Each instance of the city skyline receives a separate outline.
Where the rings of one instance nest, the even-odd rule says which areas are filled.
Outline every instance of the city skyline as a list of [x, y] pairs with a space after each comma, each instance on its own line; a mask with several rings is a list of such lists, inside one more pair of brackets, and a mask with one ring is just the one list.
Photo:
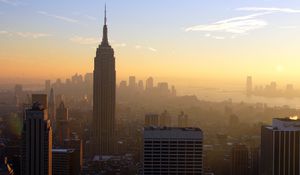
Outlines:
[[[185, 84], [191, 82], [200, 85], [204, 82], [208, 84], [243, 83], [243, 76], [252, 75], [258, 81], [273, 81], [300, 84], [297, 78], [298, 69], [296, 65], [299, 56], [297, 44], [300, 39], [297, 34], [300, 24], [297, 20], [300, 14], [300, 3], [292, 1], [262, 1], [242, 2], [230, 1], [225, 3], [218, 1], [201, 3], [196, 1], [186, 2], [171, 1], [157, 2], [135, 1], [125, 2], [118, 0], [108, 1], [109, 24], [112, 28], [110, 33], [112, 45], [116, 50], [118, 61], [116, 66], [118, 80], [133, 74], [142, 78], [150, 76], [161, 78], [172, 79], [175, 84]], [[99, 31], [101, 27], [101, 13], [104, 1], [93, 1], [89, 3], [79, 0], [68, 2], [39, 2], [32, 0], [22, 2], [17, 0], [1, 0], [0, 5], [0, 17], [3, 22], [0, 26], [1, 59], [3, 64], [0, 74], [0, 83], [12, 83], [18, 80], [36, 82], [43, 79], [53, 79], [57, 77], [67, 77], [77, 72], [79, 73], [92, 72], [92, 60], [96, 45], [100, 40]], [[61, 62], [67, 62], [69, 67], [63, 67]], [[40, 66], [32, 66], [36, 64]]]

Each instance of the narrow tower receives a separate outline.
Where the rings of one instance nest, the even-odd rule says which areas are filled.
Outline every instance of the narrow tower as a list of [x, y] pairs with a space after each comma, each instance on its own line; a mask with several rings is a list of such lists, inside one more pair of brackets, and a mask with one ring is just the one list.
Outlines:
[[104, 21], [102, 42], [97, 49], [96, 56], [94, 59], [94, 74], [93, 97], [93, 112], [92, 135], [92, 151], [93, 155], [108, 155], [113, 154], [114, 143], [115, 109], [115, 95], [116, 77], [114, 52], [113, 48], [109, 45], [107, 31], [108, 33], [107, 27], [106, 8], [105, 6], [104, 17]]

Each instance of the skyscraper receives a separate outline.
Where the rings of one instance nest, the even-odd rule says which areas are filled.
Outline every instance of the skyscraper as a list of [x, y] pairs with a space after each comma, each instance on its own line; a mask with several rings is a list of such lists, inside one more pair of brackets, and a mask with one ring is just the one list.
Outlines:
[[249, 154], [247, 146], [242, 144], [236, 144], [238, 145], [234, 145], [231, 152], [231, 175], [248, 175], [249, 173]]
[[93, 99], [93, 112], [92, 135], [92, 147], [94, 155], [108, 155], [113, 153], [114, 134], [115, 120], [115, 102], [116, 80], [115, 61], [114, 52], [113, 48], [109, 45], [107, 32], [106, 15], [106, 7], [105, 9], [105, 13], [103, 31], [103, 37], [101, 43], [97, 49], [96, 56], [94, 60], [94, 76]]
[[247, 95], [251, 95], [252, 93], [252, 77], [251, 76], [247, 76], [246, 85], [246, 93]]
[[52, 87], [50, 91], [49, 101], [48, 106], [49, 104], [48, 110], [49, 114], [49, 118], [52, 124], [52, 127], [55, 121], [56, 115], [56, 111], [55, 98], [54, 91]]
[[161, 128], [146, 127], [144, 130], [144, 144], [143, 165], [144, 169], [143, 170], [145, 175], [148, 174], [192, 174], [203, 175], [203, 135], [202, 131], [198, 128], [169, 128], [165, 127]]
[[48, 119], [48, 113], [39, 102], [33, 104], [32, 109], [27, 109], [25, 113], [22, 135], [22, 150], [21, 159], [22, 175], [52, 175], [52, 130], [50, 125], [50, 121]]
[[274, 118], [271, 126], [263, 126], [261, 132], [261, 175], [267, 175], [271, 174], [276, 175], [281, 175], [285, 174], [292, 175], [300, 175], [299, 163], [300, 165], [300, 120], [296, 117], [292, 117], [290, 118]]
[[69, 129], [68, 112], [68, 107], [67, 109], [62, 101], [56, 111], [57, 116], [56, 123], [56, 143], [59, 145], [63, 145], [63, 141], [66, 139], [69, 139], [70, 132]]
[[150, 90], [153, 89], [154, 83], [154, 81], [152, 77], [149, 77], [146, 81], [146, 90]]
[[148, 113], [150, 114], [146, 114], [145, 117], [145, 122], [144, 126], [146, 127], [151, 126], [159, 126], [159, 116], [158, 114], [154, 114]]
[[76, 154], [75, 149], [53, 149], [52, 152], [53, 167], [52, 169], [53, 171], [53, 175], [76, 175], [80, 174], [80, 171], [78, 171], [78, 162], [80, 162], [79, 157], [76, 156]]

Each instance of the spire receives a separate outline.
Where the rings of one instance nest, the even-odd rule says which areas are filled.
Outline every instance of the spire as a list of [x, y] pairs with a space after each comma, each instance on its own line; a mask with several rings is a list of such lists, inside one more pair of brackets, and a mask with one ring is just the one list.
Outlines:
[[108, 40], [107, 29], [107, 24], [106, 9], [106, 5], [105, 3], [104, 14], [104, 21], [103, 32], [103, 36], [101, 44], [101, 46], [109, 46]]
[[104, 24], [105, 26], [107, 21], [106, 12], [106, 4], [105, 2], [105, 6], [104, 17]]

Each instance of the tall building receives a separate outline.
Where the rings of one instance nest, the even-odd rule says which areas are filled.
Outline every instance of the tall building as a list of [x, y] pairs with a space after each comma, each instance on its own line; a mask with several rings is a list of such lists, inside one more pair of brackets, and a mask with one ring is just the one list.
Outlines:
[[25, 119], [23, 124], [22, 137], [22, 144], [21, 165], [21, 169], [22, 175], [52, 175], [52, 131], [50, 123], [48, 119], [48, 113], [39, 102], [33, 104], [32, 109], [27, 109], [25, 113]]
[[234, 145], [231, 152], [231, 175], [248, 175], [249, 173], [249, 152], [247, 146], [242, 144], [236, 144], [238, 145]]
[[[32, 99], [31, 97], [32, 101], [32, 104], [37, 103], [37, 102], [41, 104], [39, 105], [42, 105], [44, 109], [48, 111], [48, 99], [46, 94], [32, 94]], [[48, 115], [47, 113], [47, 117], [48, 119]]]
[[63, 141], [66, 139], [69, 139], [70, 133], [69, 129], [68, 108], [66, 107], [65, 106], [63, 102], [62, 101], [56, 111], [57, 118], [56, 119], [56, 143], [59, 145], [63, 145]]
[[154, 85], [154, 81], [152, 77], [149, 77], [146, 81], [146, 90], [149, 90], [153, 89]]
[[137, 86], [136, 81], [136, 77], [134, 76], [129, 76], [129, 86], [128, 84], [129, 89], [134, 90], [135, 90]]
[[143, 80], [139, 80], [138, 83], [138, 87], [139, 91], [143, 91], [144, 89]]
[[247, 76], [246, 85], [246, 93], [247, 95], [251, 95], [252, 93], [252, 77], [251, 76]]
[[172, 126], [172, 119], [170, 115], [167, 110], [164, 110], [162, 114], [160, 115], [159, 120], [160, 120], [159, 122], [160, 126], [164, 127], [165, 126], [169, 127]]
[[152, 126], [159, 126], [159, 115], [157, 114], [146, 114], [145, 117], [145, 127]]
[[203, 135], [202, 131], [198, 128], [166, 128], [168, 127], [161, 128], [145, 127], [143, 139], [144, 137], [143, 146], [144, 151], [143, 158], [143, 170], [145, 175], [160, 174], [196, 174], [203, 175]]
[[113, 48], [109, 45], [107, 32], [106, 15], [106, 8], [105, 13], [103, 31], [103, 36], [102, 41], [97, 49], [96, 56], [94, 60], [94, 76], [93, 99], [93, 112], [92, 135], [92, 151], [94, 155], [108, 155], [113, 153], [114, 136], [115, 122], [115, 116], [116, 80], [115, 60]]
[[80, 172], [82, 168], [83, 164], [83, 149], [82, 140], [80, 139], [65, 139], [64, 142], [63, 148], [70, 149], [74, 149], [75, 151], [76, 160], [78, 159], [79, 161], [76, 166], [77, 168], [77, 172]]
[[53, 149], [52, 152], [52, 156], [53, 168], [52, 166], [53, 175], [79, 175], [80, 173], [80, 171], [78, 171], [77, 167], [79, 160], [77, 156], [76, 158], [76, 154], [75, 149]]
[[51, 88], [50, 93], [48, 107], [49, 118], [52, 123], [52, 127], [55, 121], [56, 116], [56, 112], [55, 97], [53, 88]]
[[299, 167], [300, 163], [300, 120], [296, 117], [291, 117], [289, 118], [274, 118], [271, 126], [262, 126], [261, 133], [261, 175], [281, 175], [285, 174], [292, 175], [300, 175], [300, 169]]
[[45, 93], [48, 94], [49, 94], [51, 87], [51, 80], [45, 80]]
[[178, 116], [178, 127], [188, 127], [188, 115], [186, 114], [182, 111]]

